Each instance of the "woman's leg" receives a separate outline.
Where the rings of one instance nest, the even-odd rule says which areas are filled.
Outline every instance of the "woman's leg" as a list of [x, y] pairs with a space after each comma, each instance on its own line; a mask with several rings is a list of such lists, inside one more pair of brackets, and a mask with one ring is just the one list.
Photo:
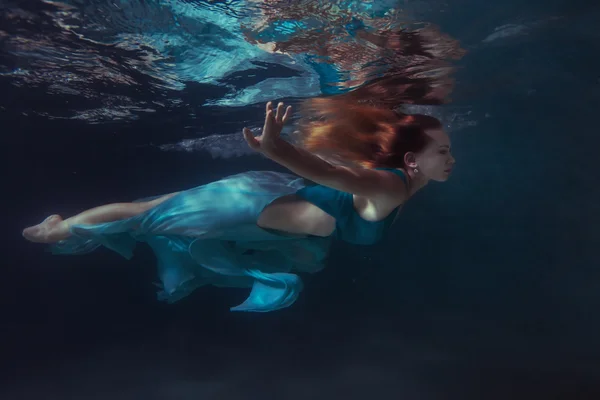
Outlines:
[[22, 234], [27, 240], [38, 243], [54, 243], [67, 238], [70, 236], [70, 226], [76, 224], [94, 224], [110, 222], [124, 219], [132, 217], [144, 212], [154, 207], [179, 193], [175, 192], [147, 202], [131, 203], [115, 203], [92, 208], [65, 220], [58, 215], [53, 215], [47, 218], [40, 224], [24, 229]]

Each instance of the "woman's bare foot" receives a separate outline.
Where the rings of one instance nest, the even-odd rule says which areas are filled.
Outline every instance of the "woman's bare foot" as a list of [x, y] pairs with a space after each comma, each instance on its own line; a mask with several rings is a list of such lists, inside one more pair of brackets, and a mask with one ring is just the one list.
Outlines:
[[22, 234], [24, 238], [32, 242], [39, 243], [53, 243], [63, 239], [65, 235], [65, 231], [62, 217], [58, 215], [51, 215], [39, 224], [27, 228], [23, 230]]

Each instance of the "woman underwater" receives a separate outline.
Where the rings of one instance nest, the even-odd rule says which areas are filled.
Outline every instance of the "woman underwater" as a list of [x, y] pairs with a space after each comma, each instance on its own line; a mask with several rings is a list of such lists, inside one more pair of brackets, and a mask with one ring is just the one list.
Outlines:
[[455, 162], [451, 152], [449, 138], [438, 120], [430, 116], [401, 114], [390, 110], [326, 99], [314, 99], [310, 101], [318, 116], [302, 125], [300, 143], [293, 144], [280, 137], [281, 129], [291, 117], [291, 107], [266, 105], [266, 116], [262, 134], [256, 137], [245, 127], [242, 133], [250, 147], [298, 175], [263, 171], [252, 171], [235, 175], [188, 190], [133, 202], [103, 205], [63, 220], [59, 215], [52, 215], [39, 224], [25, 229], [22, 235], [31, 242], [51, 243], [53, 252], [60, 254], [86, 253], [102, 245], [130, 259], [136, 242], [147, 242], [156, 254], [159, 274], [163, 287], [158, 298], [172, 303], [204, 285], [251, 288], [249, 298], [231, 311], [267, 312], [291, 306], [302, 289], [302, 281], [294, 272], [315, 272], [322, 269], [331, 238], [335, 238], [354, 244], [370, 245], [382, 239], [404, 203], [430, 181], [445, 182]]

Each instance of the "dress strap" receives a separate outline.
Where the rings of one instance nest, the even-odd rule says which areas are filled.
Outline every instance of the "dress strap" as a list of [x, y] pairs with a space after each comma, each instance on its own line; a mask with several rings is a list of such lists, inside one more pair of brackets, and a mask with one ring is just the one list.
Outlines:
[[401, 178], [404, 182], [407, 187], [408, 187], [408, 181], [405, 173], [401, 170], [393, 168], [374, 168], [377, 170], [384, 170], [389, 171], [395, 174]]

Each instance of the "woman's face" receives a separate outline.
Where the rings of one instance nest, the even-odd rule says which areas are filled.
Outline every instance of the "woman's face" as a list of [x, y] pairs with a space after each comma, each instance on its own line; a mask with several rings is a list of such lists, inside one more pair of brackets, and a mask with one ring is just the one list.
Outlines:
[[436, 181], [442, 182], [447, 180], [455, 163], [455, 160], [451, 153], [451, 147], [450, 140], [446, 132], [442, 128], [438, 129], [427, 130], [425, 133], [432, 139], [425, 149], [416, 155], [415, 159], [417, 167], [422, 174], [429, 179]]

